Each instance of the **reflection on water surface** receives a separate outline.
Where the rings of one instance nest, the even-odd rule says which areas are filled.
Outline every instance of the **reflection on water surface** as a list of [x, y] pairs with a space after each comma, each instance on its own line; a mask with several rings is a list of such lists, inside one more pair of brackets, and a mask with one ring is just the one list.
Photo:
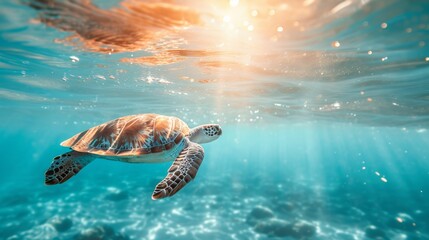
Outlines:
[[[56, 42], [59, 49], [65, 44], [70, 54], [65, 57], [53, 56], [48, 52], [38, 55], [7, 49], [11, 55], [25, 56], [43, 63], [63, 67], [66, 71], [59, 70], [52, 82], [64, 81], [82, 100], [82, 111], [93, 111], [90, 106], [100, 106], [106, 103], [121, 106], [126, 105], [130, 111], [137, 113], [138, 103], [151, 101], [152, 97], [141, 93], [150, 89], [167, 101], [185, 107], [179, 108], [163, 104], [166, 112], [193, 119], [198, 115], [204, 115], [205, 121], [216, 119], [221, 122], [243, 121], [250, 122], [263, 120], [274, 121], [283, 119], [318, 120], [332, 120], [375, 125], [385, 124], [426, 126], [429, 117], [427, 83], [428, 51], [428, 3], [421, 2], [353, 0], [267, 1], [189, 1], [146, 1], [30, 0], [24, 3], [33, 9], [27, 21], [40, 24], [32, 25], [36, 40], [29, 44], [44, 48], [39, 42]], [[13, 102], [40, 98], [11, 85], [3, 90], [0, 96]], [[112, 87], [129, 92], [120, 102], [112, 101]], [[63, 100], [62, 106], [69, 108], [74, 104], [58, 94], [44, 97], [48, 104], [54, 98]], [[28, 78], [53, 78], [48, 74], [36, 76], [23, 70], [21, 74]], [[61, 32], [60, 36], [40, 34], [44, 25], [55, 33]], [[212, 110], [208, 115], [196, 107], [202, 102]], [[20, 80], [12, 80], [11, 84], [22, 83], [36, 85]], [[96, 91], [98, 85], [106, 86], [103, 91]], [[91, 103], [94, 94], [99, 96], [95, 103]], [[5, 13], [5, 18], [12, 22], [12, 16]], [[148, 83], [162, 86], [147, 88]], [[80, 61], [70, 60], [80, 54]], [[82, 91], [75, 84], [87, 86]], [[149, 106], [147, 111], [160, 112]], [[222, 109], [224, 116], [215, 115]]]

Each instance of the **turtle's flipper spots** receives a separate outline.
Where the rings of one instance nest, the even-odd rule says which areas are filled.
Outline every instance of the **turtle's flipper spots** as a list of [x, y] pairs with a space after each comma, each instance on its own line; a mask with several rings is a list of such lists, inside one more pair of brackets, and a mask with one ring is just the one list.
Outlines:
[[199, 167], [202, 162], [204, 155], [204, 151], [202, 147], [198, 144], [192, 142], [188, 142], [188, 146], [184, 148], [174, 162], [168, 171], [168, 175], [159, 183], [157, 185], [153, 193], [152, 198], [154, 200], [158, 199], [172, 196], [185, 186], [189, 182], [194, 179], [197, 173]]
[[91, 162], [94, 158], [90, 154], [73, 151], [71, 151], [55, 157], [52, 162], [51, 165], [45, 173], [45, 184], [49, 185], [60, 184], [66, 181], [70, 178], [75, 175], [84, 167]]

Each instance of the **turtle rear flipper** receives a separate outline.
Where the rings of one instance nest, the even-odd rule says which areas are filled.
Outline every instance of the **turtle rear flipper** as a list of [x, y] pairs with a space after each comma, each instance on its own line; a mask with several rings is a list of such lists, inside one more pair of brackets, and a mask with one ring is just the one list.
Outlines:
[[81, 169], [95, 159], [91, 154], [78, 152], [74, 151], [71, 151], [55, 157], [52, 162], [51, 165], [45, 173], [45, 184], [50, 185], [59, 184], [63, 183], [73, 176], [77, 174]]
[[198, 144], [187, 140], [185, 147], [180, 153], [169, 169], [166, 177], [159, 183], [157, 185], [153, 193], [152, 198], [154, 200], [158, 199], [172, 196], [185, 186], [189, 182], [194, 179], [197, 173], [199, 167], [202, 162], [204, 155], [204, 151], [202, 147]]

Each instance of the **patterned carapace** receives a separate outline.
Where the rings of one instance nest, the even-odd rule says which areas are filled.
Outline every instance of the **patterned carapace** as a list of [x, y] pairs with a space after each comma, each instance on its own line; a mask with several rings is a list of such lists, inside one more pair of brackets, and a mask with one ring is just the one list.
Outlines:
[[154, 114], [142, 114], [123, 117], [110, 121], [77, 134], [71, 138], [61, 143], [62, 146], [67, 146], [78, 152], [87, 152], [95, 154], [110, 156], [139, 155], [153, 153], [157, 153], [171, 149], [172, 147], [181, 142], [183, 138], [189, 134], [189, 128], [186, 123], [175, 117], [166, 116]]

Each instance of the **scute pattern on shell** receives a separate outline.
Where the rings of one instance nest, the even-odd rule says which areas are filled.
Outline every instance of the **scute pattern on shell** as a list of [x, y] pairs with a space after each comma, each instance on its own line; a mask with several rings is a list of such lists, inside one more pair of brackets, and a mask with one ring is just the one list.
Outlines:
[[61, 145], [70, 147], [75, 151], [92, 153], [102, 155], [110, 155], [129, 156], [163, 152], [170, 149], [181, 141], [185, 136], [189, 134], [189, 128], [186, 123], [175, 117], [166, 116], [154, 114], [140, 114], [138, 115], [126, 116], [105, 123], [89, 129], [76, 135], [69, 139], [61, 143]]

